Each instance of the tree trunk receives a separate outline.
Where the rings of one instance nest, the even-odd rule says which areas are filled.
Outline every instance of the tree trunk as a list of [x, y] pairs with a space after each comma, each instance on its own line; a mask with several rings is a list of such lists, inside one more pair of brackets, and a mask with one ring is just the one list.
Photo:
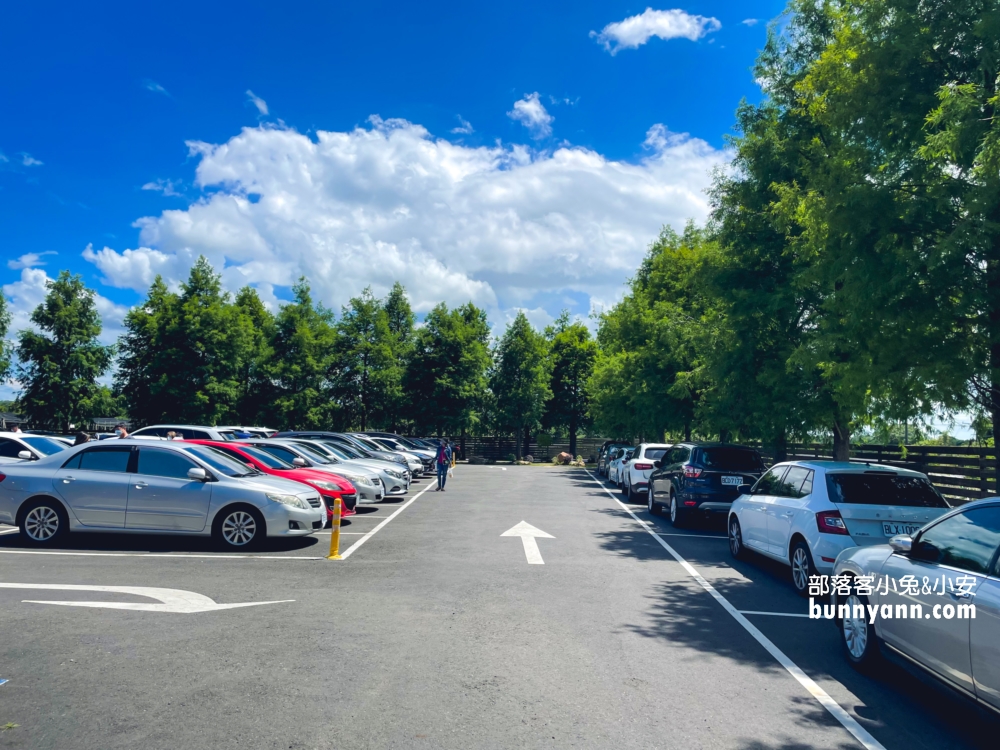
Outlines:
[[462, 460], [466, 460], [466, 455], [467, 433], [466, 429], [463, 427], [460, 438], [460, 452], [459, 456]]
[[719, 436], [719, 442], [724, 444], [729, 442], [730, 434], [729, 430], [721, 429]]
[[521, 452], [522, 456], [528, 455], [530, 448], [530, 427], [526, 424], [524, 428], [523, 439], [523, 448]]
[[574, 414], [570, 417], [569, 430], [569, 453], [575, 458], [577, 454], [577, 422], [576, 415]]
[[777, 433], [773, 442], [773, 463], [776, 464], [786, 461], [788, 456], [787, 443], [787, 432], [783, 429]]
[[848, 420], [842, 415], [838, 409], [835, 416], [833, 426], [833, 461], [848, 462], [850, 459], [850, 428]]
[[686, 423], [684, 428], [685, 438], [685, 442], [691, 442], [691, 430], [690, 423]]

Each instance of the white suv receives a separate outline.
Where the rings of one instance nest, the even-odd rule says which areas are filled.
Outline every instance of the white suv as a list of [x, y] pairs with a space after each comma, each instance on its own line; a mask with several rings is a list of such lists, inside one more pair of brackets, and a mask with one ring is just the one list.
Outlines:
[[950, 507], [924, 474], [891, 466], [825, 461], [792, 461], [775, 465], [752, 486], [740, 485], [740, 495], [732, 504], [728, 517], [728, 534], [731, 554], [738, 559], [749, 550], [775, 559], [791, 566], [793, 586], [800, 595], [807, 596], [809, 576], [832, 573], [838, 554], [847, 548], [886, 543], [897, 534], [913, 535], [924, 525], [947, 512]]
[[629, 463], [624, 466], [622, 481], [620, 483], [623, 493], [627, 498], [629, 502], [640, 503], [645, 503], [648, 486], [649, 477], [654, 468], [654, 462], [661, 459], [672, 446], [671, 444], [650, 443], [642, 443], [635, 450]]

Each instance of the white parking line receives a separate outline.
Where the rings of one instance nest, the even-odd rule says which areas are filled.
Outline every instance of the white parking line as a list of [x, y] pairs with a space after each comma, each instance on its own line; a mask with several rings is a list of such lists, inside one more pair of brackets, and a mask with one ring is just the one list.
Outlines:
[[761, 611], [755, 611], [739, 610], [740, 613], [746, 615], [758, 615], [771, 616], [792, 617], [805, 618], [810, 619], [808, 614], [796, 613], [773, 612]]
[[587, 470], [588, 475], [623, 509], [647, 531], [685, 570], [708, 593], [762, 646], [828, 711], [843, 725], [866, 750], [886, 750], [883, 746], [828, 694], [785, 654], [722, 595], [689, 563], [682, 557], [655, 531], [637, 517], [634, 512], [622, 503]]
[[341, 558], [346, 559], [357, 549], [362, 546], [365, 542], [377, 533], [404, 510], [426, 492], [436, 484], [429, 484], [423, 489], [406, 502], [400, 506], [373, 529], [366, 534], [347, 549], [341, 553]]

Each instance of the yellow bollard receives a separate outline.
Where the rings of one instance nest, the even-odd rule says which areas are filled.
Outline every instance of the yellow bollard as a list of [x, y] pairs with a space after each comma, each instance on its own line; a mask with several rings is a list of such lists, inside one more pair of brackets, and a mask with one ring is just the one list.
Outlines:
[[339, 496], [335, 498], [331, 537], [330, 552], [327, 559], [334, 560], [338, 560], [342, 559], [339, 551], [341, 516], [342, 509], [341, 506], [342, 501]]

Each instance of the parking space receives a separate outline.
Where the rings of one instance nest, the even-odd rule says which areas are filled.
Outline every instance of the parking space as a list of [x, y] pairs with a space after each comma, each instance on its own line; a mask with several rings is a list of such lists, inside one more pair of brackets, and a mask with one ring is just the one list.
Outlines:
[[219, 552], [207, 541], [158, 536], [75, 535], [60, 549], [32, 557], [13, 534], [0, 534], [0, 680], [0, 721], [20, 724], [18, 732], [0, 734], [0, 747], [148, 748], [607, 747], [847, 748], [864, 746], [648, 532], [654, 532], [873, 739], [872, 749], [994, 747], [975, 712], [896, 670], [861, 676], [844, 661], [833, 626], [801, 617], [806, 605], [792, 590], [782, 567], [753, 559], [732, 564], [721, 528], [702, 526], [679, 530], [637, 505], [623, 505], [586, 471], [551, 468], [459, 466], [445, 493], [435, 493], [427, 479], [402, 498], [360, 508], [342, 527], [343, 562], [327, 561], [328, 531], [244, 556]]

